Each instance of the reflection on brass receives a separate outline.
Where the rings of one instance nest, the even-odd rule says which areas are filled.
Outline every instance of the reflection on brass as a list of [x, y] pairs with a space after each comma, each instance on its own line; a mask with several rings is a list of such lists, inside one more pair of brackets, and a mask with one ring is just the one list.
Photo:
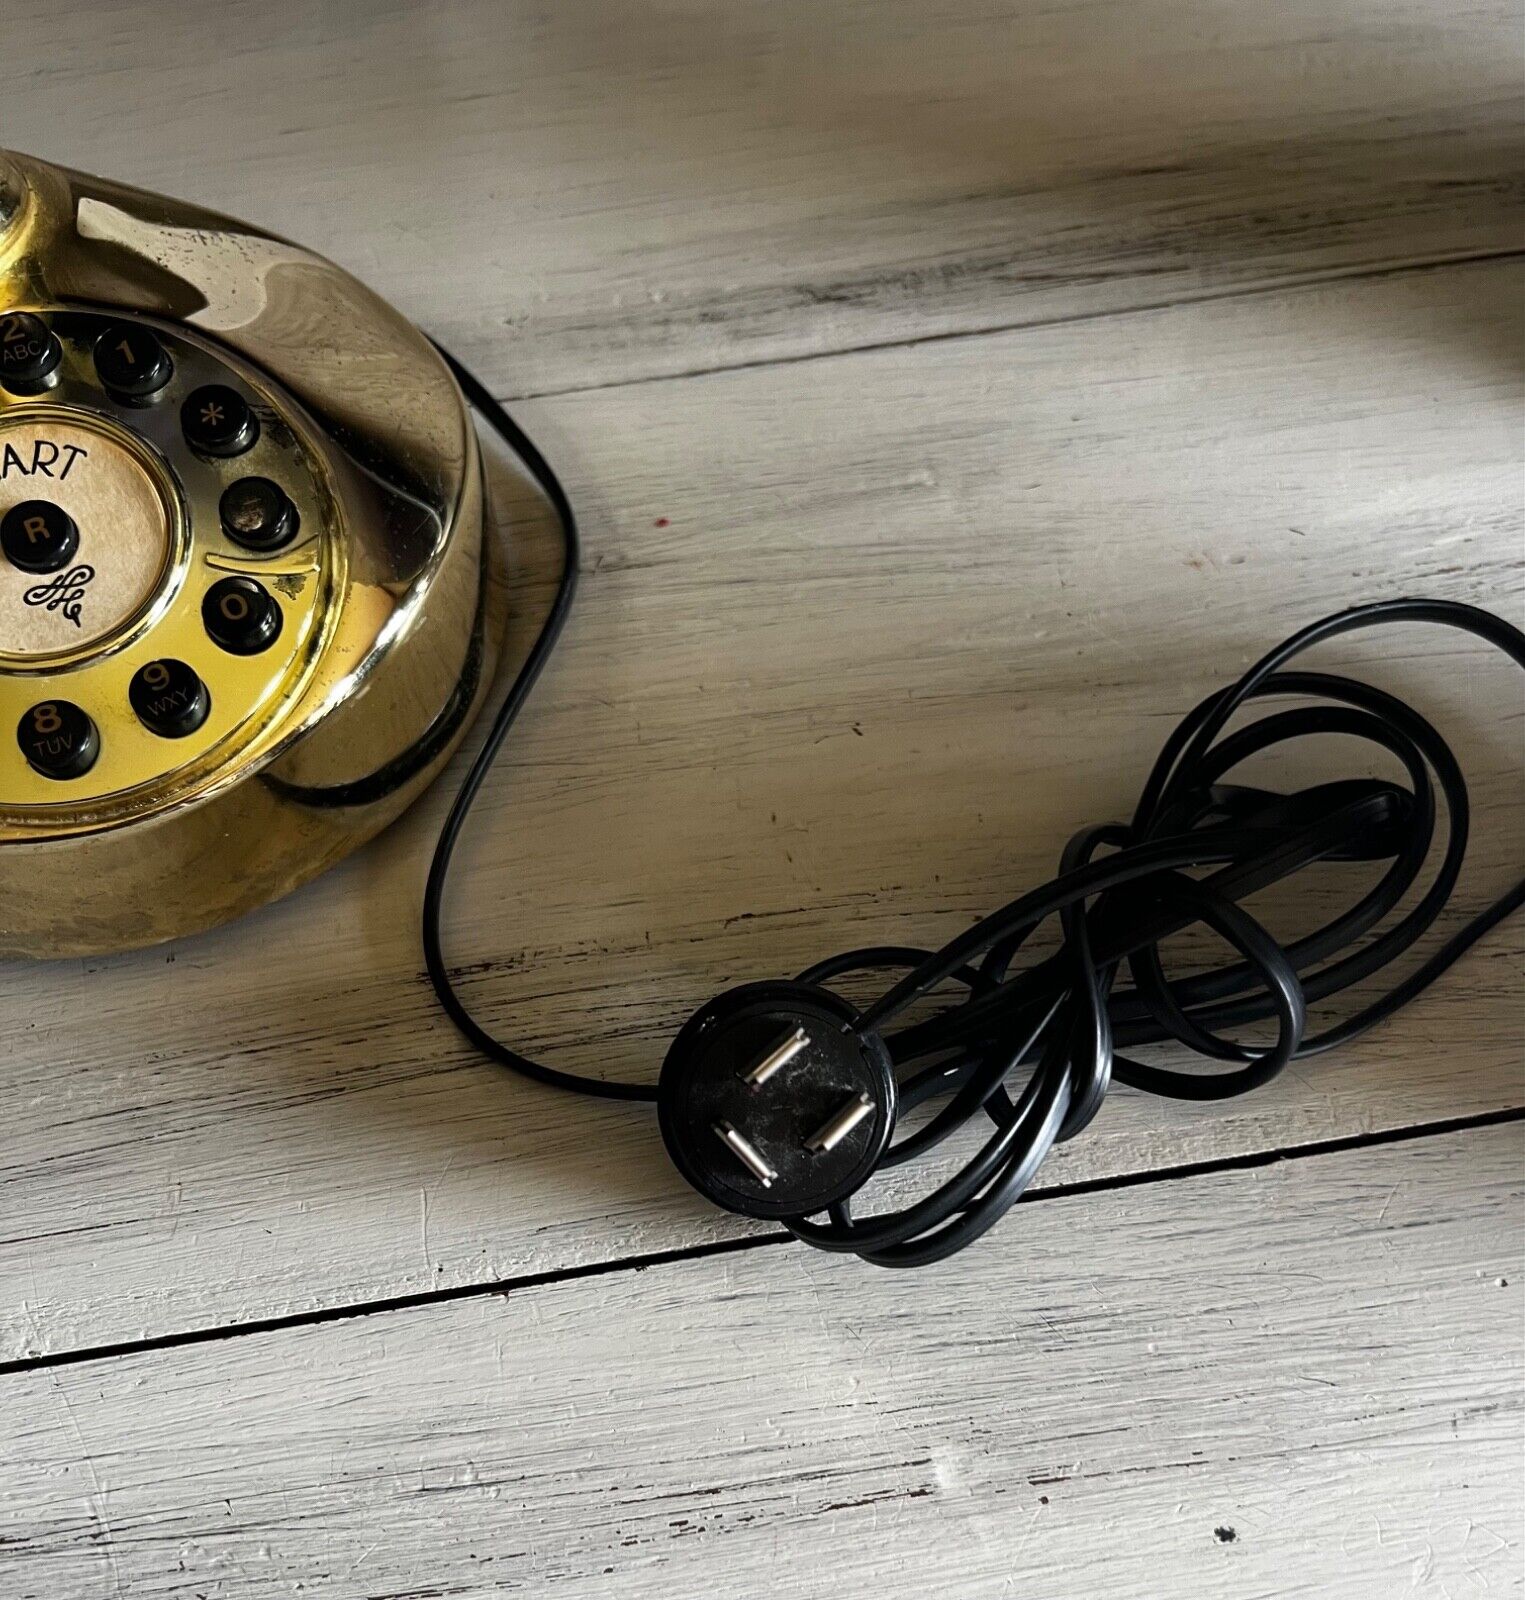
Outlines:
[[[0, 562], [0, 955], [55, 956], [133, 947], [204, 929], [284, 893], [334, 863], [394, 818], [437, 773], [480, 705], [496, 661], [505, 610], [495, 548], [485, 531], [481, 458], [469, 415], [449, 373], [422, 335], [356, 281], [319, 257], [228, 219], [15, 155], [0, 154], [0, 309], [44, 317], [64, 344], [64, 363], [36, 393], [0, 393], [0, 511], [35, 497], [63, 506], [79, 526], [79, 548], [65, 568], [38, 576]], [[14, 734], [29, 707], [62, 699], [84, 707], [100, 731], [100, 754], [87, 774], [61, 782], [32, 771]], [[151, 327], [174, 362], [169, 385], [146, 400], [112, 397], [94, 372], [93, 342], [114, 317]], [[162, 658], [188, 662], [208, 686], [210, 714], [184, 738], [163, 738], [140, 723], [126, 693], [135, 673]], [[207, 589], [231, 574], [247, 574], [274, 596], [282, 625], [269, 648], [241, 656], [211, 642], [200, 610]], [[229, 383], [252, 401], [260, 426], [252, 449], [229, 459], [194, 454], [180, 431], [184, 397], [206, 383]], [[221, 495], [242, 476], [268, 476], [287, 492], [299, 517], [300, 536], [272, 552], [241, 547], [220, 524]], [[55, 473], [71, 448], [69, 481], [23, 469], [39, 461]]]
[[19, 219], [27, 198], [27, 187], [18, 165], [3, 152], [0, 152], [0, 244], [4, 243], [4, 237]]

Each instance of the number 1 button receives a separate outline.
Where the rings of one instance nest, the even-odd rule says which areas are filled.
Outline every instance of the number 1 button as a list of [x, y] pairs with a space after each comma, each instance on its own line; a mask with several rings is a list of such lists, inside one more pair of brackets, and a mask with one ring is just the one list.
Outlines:
[[130, 399], [145, 399], [157, 393], [167, 385], [173, 373], [172, 362], [158, 338], [147, 328], [124, 324], [109, 327], [96, 343], [94, 357], [97, 373], [104, 387], [117, 396]]

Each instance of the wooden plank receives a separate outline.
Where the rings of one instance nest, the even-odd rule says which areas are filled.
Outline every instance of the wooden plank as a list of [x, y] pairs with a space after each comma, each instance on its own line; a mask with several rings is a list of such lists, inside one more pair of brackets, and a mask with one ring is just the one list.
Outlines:
[[777, 0], [750, 8], [722, 0], [581, 0], [573, 6], [505, 6], [498, 0], [369, 0], [365, 6], [280, 6], [237, 0], [190, 12], [175, 0], [8, 0], [1, 83], [8, 143], [247, 215], [335, 256], [480, 365], [502, 393], [521, 395], [1060, 318], [1409, 262], [1518, 249], [1518, 10], [1509, 0], [1435, 6], [1432, 0], [1282, 0], [1272, 7], [1179, 0], [830, 0]]
[[1013, 1595], [1133, 1600], [1142, 1593], [1221, 1600], [1518, 1594], [1520, 1581], [1525, 1143], [1518, 1125], [1021, 1208], [1012, 1233], [929, 1273], [889, 1274], [788, 1246], [8, 1377], [0, 1385], [0, 1589], [14, 1600], [90, 1600], [110, 1594], [250, 1600], [305, 1591], [333, 1600], [523, 1593], [566, 1600], [710, 1595], [955, 1600]]
[[[565, 471], [588, 524], [587, 582], [571, 634], [486, 795], [464, 852], [450, 948], [489, 1023], [572, 1067], [650, 1080], [681, 1017], [727, 984], [794, 971], [827, 951], [886, 939], [940, 942], [978, 913], [1048, 876], [1074, 827], [1127, 813], [1152, 753], [1183, 709], [1296, 625], [1356, 599], [1430, 591], [1521, 611], [1513, 271], [1481, 266], [562, 399], [527, 407], [526, 420]], [[5, 970], [0, 1044], [0, 1361], [555, 1269], [735, 1234], [669, 1170], [649, 1113], [568, 1099], [481, 1065], [439, 1016], [421, 979], [416, 921], [423, 871], [446, 797], [443, 790], [376, 846], [297, 897], [213, 936], [138, 956]], [[1521, 1103], [1520, 934], [1506, 926], [1394, 1025], [1245, 1099], [1209, 1107], [1160, 1103], [1120, 1090], [1088, 1134], [1055, 1154], [1045, 1179], [1076, 1180], [1464, 1115]], [[1430, 712], [1478, 776], [1473, 851], [1460, 900], [1475, 908], [1525, 854], [1518, 790], [1519, 692], [1512, 674], [1459, 641], [1412, 630], [1330, 651]]]

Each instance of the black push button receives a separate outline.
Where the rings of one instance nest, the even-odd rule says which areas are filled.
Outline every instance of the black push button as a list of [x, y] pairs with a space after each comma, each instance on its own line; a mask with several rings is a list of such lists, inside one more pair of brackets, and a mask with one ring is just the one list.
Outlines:
[[263, 552], [276, 550], [288, 544], [298, 531], [299, 516], [291, 500], [279, 486], [264, 477], [249, 477], [237, 481], [224, 492], [220, 505], [222, 526], [231, 540], [248, 549]]
[[56, 371], [62, 359], [62, 345], [41, 319], [29, 313], [7, 313], [0, 316], [0, 383], [14, 392], [29, 393], [46, 384]]
[[33, 500], [19, 503], [0, 517], [0, 549], [11, 565], [26, 573], [45, 574], [60, 570], [72, 560], [79, 546], [79, 532], [74, 520], [60, 507], [48, 501]]
[[161, 391], [170, 382], [174, 365], [159, 339], [147, 328], [129, 324], [117, 324], [108, 328], [96, 342], [94, 353], [96, 370], [102, 384], [115, 395], [130, 399], [145, 399]]
[[261, 652], [275, 642], [281, 630], [282, 616], [279, 604], [259, 582], [247, 576], [233, 576], [218, 581], [207, 591], [202, 608], [203, 621], [209, 635], [216, 644], [232, 654], [249, 655]]
[[89, 715], [76, 704], [56, 699], [34, 705], [22, 717], [17, 730], [18, 744], [27, 761], [36, 772], [51, 779], [64, 780], [80, 777], [93, 767], [99, 754], [100, 742], [98, 730]]
[[210, 696], [205, 684], [192, 667], [177, 659], [160, 659], [148, 663], [135, 674], [129, 686], [129, 700], [140, 721], [154, 733], [167, 738], [180, 738], [195, 732], [205, 721], [210, 709]]
[[197, 451], [210, 456], [227, 457], [239, 455], [251, 448], [260, 434], [258, 422], [245, 398], [229, 386], [213, 384], [192, 391], [183, 404], [181, 414], [182, 428], [187, 442]]

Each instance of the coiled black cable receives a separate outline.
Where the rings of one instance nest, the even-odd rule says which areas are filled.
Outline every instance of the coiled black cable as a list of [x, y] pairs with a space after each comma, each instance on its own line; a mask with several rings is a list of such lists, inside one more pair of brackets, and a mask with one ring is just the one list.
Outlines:
[[[982, 1235], [1017, 1201], [1053, 1144], [1074, 1137], [1094, 1119], [1113, 1080], [1159, 1095], [1204, 1101], [1242, 1094], [1271, 1080], [1288, 1064], [1356, 1038], [1422, 993], [1483, 935], [1525, 903], [1525, 876], [1384, 992], [1323, 1032], [1308, 1035], [1306, 1009], [1380, 973], [1430, 930], [1452, 896], [1466, 851], [1470, 815], [1467, 783], [1448, 745], [1423, 717], [1394, 696], [1350, 678], [1286, 668], [1307, 649], [1345, 633], [1391, 623], [1438, 623], [1484, 639], [1525, 670], [1525, 633], [1482, 609], [1445, 600], [1401, 599], [1353, 607], [1302, 629], [1188, 714], [1161, 749], [1130, 822], [1082, 829], [1062, 852], [1058, 877], [998, 909], [940, 949], [874, 947], [849, 951], [807, 968], [800, 981], [827, 986], [871, 971], [905, 973], [858, 1015], [857, 1029], [881, 1032], [897, 1069], [901, 1112], [944, 1101], [925, 1123], [890, 1147], [879, 1166], [896, 1166], [928, 1152], [983, 1113], [993, 1131], [960, 1170], [911, 1206], [859, 1220], [844, 1201], [819, 1221], [796, 1217], [785, 1224], [804, 1242], [890, 1267], [942, 1260]], [[484, 1055], [544, 1084], [604, 1098], [653, 1101], [656, 1088], [587, 1078], [535, 1062], [486, 1032], [462, 1003], [442, 954], [441, 912], [453, 851], [481, 784], [560, 635], [573, 599], [580, 551], [575, 514], [564, 489], [540, 452], [472, 374], [442, 351], [467, 397], [527, 468], [558, 516], [565, 543], [565, 563], [551, 611], [453, 801], [431, 864], [424, 902], [423, 941], [428, 976], [448, 1016]], [[1398, 759], [1408, 783], [1353, 777], [1285, 795], [1223, 781], [1249, 757], [1308, 735], [1335, 733], [1366, 741]], [[1377, 883], [1324, 927], [1282, 946], [1239, 902], [1318, 862], [1387, 862]], [[1242, 959], [1179, 979], [1165, 975], [1159, 941], [1196, 922], [1212, 928]], [[1228, 1070], [1200, 1073], [1143, 1064], [1124, 1051], [1170, 1041]], [[1314, 703], [1270, 713], [1230, 733], [1226, 725], [1251, 700], [1290, 695]], [[1025, 942], [1055, 916], [1063, 938], [1053, 953], [1013, 971]], [[1440, 823], [1436, 792], [1446, 807], [1441, 858], [1413, 906], [1394, 915], [1423, 873]], [[920, 1021], [905, 1021], [907, 1010], [952, 981], [963, 995]], [[1268, 1048], [1238, 1044], [1230, 1031], [1274, 1019], [1278, 1036]], [[1006, 1081], [1024, 1071], [1027, 1078], [1014, 1099]]]

